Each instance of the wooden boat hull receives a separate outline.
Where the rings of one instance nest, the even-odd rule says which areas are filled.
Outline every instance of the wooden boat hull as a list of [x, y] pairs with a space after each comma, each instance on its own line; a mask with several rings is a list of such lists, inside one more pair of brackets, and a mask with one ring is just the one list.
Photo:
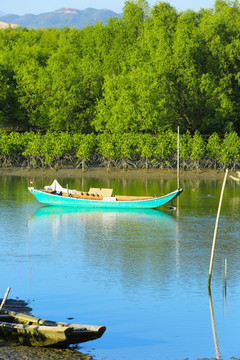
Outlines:
[[66, 347], [70, 345], [97, 339], [101, 337], [106, 330], [105, 326], [82, 325], [51, 321], [38, 318], [33, 316], [20, 313], [16, 313], [12, 311], [1, 311], [0, 316], [0, 336], [5, 339], [17, 342], [24, 345], [34, 346], [55, 347]]
[[82, 197], [76, 197], [56, 194], [47, 192], [43, 190], [39, 190], [29, 186], [29, 190], [35, 197], [39, 202], [48, 205], [60, 206], [81, 207], [108, 208], [112, 208], [147, 209], [151, 209], [160, 207], [170, 202], [182, 193], [183, 189], [179, 189], [172, 192], [166, 195], [159, 197], [128, 197], [118, 196], [105, 199], [106, 198], [99, 198], [93, 199], [93, 197], [87, 198], [86, 196]]

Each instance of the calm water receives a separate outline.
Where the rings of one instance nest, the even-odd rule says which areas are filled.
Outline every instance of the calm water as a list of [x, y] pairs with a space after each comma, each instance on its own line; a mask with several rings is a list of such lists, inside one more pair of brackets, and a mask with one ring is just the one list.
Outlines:
[[[29, 178], [21, 177], [1, 176], [0, 181], [0, 254], [1, 290], [2, 297], [9, 285], [12, 289], [9, 297], [30, 300], [34, 315], [54, 320], [67, 321], [67, 317], [73, 317], [75, 323], [106, 325], [107, 330], [101, 339], [80, 345], [79, 352], [88, 353], [97, 360], [146, 360], [168, 359], [172, 360], [208, 358], [216, 357], [226, 359], [233, 357], [240, 358], [240, 241], [239, 232], [240, 186], [228, 179], [225, 190], [217, 237], [211, 288], [212, 298], [208, 293], [207, 282], [212, 241], [222, 181], [210, 180], [188, 180], [181, 183], [185, 190], [179, 199], [178, 211], [170, 210], [167, 205], [160, 210], [137, 211], [75, 210], [41, 206], [27, 190]], [[87, 191], [89, 187], [111, 187], [119, 194], [137, 194], [142, 195], [168, 193], [176, 188], [176, 180], [92, 179], [57, 179], [62, 185]], [[223, 290], [223, 275], [224, 259], [227, 259], [228, 276], [226, 297]], [[53, 178], [36, 178], [33, 185], [40, 188], [52, 182]]]

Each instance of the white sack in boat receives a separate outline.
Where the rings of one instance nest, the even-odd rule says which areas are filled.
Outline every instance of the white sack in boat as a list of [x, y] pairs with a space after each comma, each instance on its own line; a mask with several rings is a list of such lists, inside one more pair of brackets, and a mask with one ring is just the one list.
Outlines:
[[73, 194], [77, 194], [77, 191], [76, 190], [72, 190], [70, 189], [64, 188], [60, 185], [56, 179], [55, 179], [51, 185], [50, 186], [46, 186], [45, 185], [44, 190], [49, 191], [49, 190], [56, 191], [57, 193], [59, 192]]
[[51, 185], [50, 186], [46, 186], [45, 185], [44, 190], [48, 191], [51, 190], [60, 192], [61, 191], [63, 192], [65, 189], [60, 185], [56, 179], [55, 179]]

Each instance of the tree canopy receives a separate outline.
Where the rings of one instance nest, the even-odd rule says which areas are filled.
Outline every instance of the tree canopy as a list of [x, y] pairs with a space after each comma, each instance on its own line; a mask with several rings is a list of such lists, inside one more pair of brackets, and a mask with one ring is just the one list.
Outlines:
[[179, 12], [167, 2], [157, 2], [151, 9], [146, 0], [127, 0], [121, 18], [110, 18], [106, 25], [99, 23], [79, 30], [74, 28], [29, 30], [25, 28], [7, 29], [0, 29], [0, 125], [42, 132], [53, 131], [77, 132], [84, 134], [108, 132], [112, 134], [138, 133], [156, 135], [162, 131], [175, 130], [179, 125], [182, 133], [188, 131], [193, 135], [197, 130], [203, 135], [209, 136], [215, 132], [222, 136], [227, 132], [235, 131], [240, 136], [240, 6], [238, 1], [216, 0], [213, 9], [202, 9], [198, 12], [190, 10]]

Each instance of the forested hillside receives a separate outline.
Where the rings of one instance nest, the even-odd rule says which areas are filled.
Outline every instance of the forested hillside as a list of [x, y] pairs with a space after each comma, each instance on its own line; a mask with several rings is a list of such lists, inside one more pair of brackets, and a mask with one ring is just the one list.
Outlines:
[[90, 24], [94, 25], [97, 22], [101, 22], [105, 24], [109, 17], [119, 17], [122, 15], [107, 9], [100, 9], [88, 8], [84, 10], [80, 10], [73, 8], [65, 7], [52, 12], [42, 13], [37, 15], [31, 14], [26, 14], [21, 16], [13, 14], [0, 14], [0, 21], [9, 24], [17, 24], [20, 26], [33, 29], [46, 28], [64, 28], [65, 26], [74, 27], [79, 29], [84, 27]]
[[122, 18], [111, 18], [106, 25], [100, 23], [80, 29], [51, 29], [31, 30], [24, 28], [0, 30], [0, 125], [41, 134], [63, 132], [97, 137], [101, 135], [107, 145], [107, 139], [130, 139], [137, 135], [142, 139], [148, 136], [154, 138], [168, 131], [176, 133], [178, 125], [182, 135], [194, 137], [196, 132], [206, 143], [213, 132], [222, 140], [230, 134], [240, 135], [240, 6], [238, 1], [230, 1], [216, 0], [214, 9], [203, 9], [198, 12], [190, 10], [178, 13], [169, 3], [161, 2], [150, 8], [145, 0], [125, 1]]

